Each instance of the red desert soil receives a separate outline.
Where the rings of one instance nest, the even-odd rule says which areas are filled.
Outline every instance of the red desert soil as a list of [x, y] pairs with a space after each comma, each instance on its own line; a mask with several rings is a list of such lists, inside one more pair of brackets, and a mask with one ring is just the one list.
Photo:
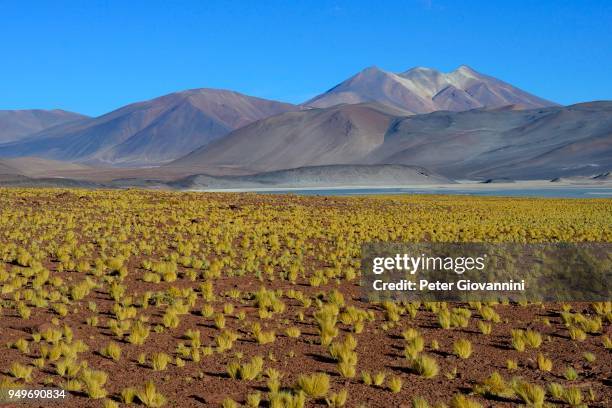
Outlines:
[[[113, 299], [103, 278], [67, 269], [56, 256], [46, 256], [41, 264], [64, 283], [55, 289], [62, 293], [70, 312], [63, 318], [49, 307], [31, 307], [30, 319], [24, 319], [17, 313], [15, 291], [0, 295], [0, 345], [10, 345], [22, 337], [31, 343], [27, 353], [8, 346], [0, 355], [0, 380], [11, 378], [9, 371], [14, 361], [27, 365], [40, 356], [40, 343], [32, 342], [32, 334], [52, 326], [53, 318], [73, 329], [73, 338], [83, 340], [90, 350], [78, 355], [79, 361], [86, 360], [89, 367], [108, 372], [107, 397], [122, 406], [120, 394], [125, 387], [142, 387], [147, 380], [153, 381], [170, 407], [220, 406], [227, 396], [244, 405], [246, 396], [259, 390], [265, 407], [268, 390], [265, 374], [252, 381], [233, 379], [227, 373], [227, 364], [239, 358], [243, 363], [258, 355], [264, 357], [264, 369], [273, 368], [282, 372], [282, 389], [293, 389], [299, 375], [322, 372], [331, 376], [331, 393], [347, 389], [349, 407], [410, 407], [413, 396], [423, 396], [432, 404], [439, 402], [449, 403], [454, 394], [463, 393], [487, 407], [513, 407], [521, 404], [520, 398], [486, 398], [473, 392], [474, 387], [496, 370], [508, 381], [516, 377], [544, 387], [553, 382], [580, 388], [589, 407], [612, 407], [612, 359], [601, 341], [611, 334], [610, 323], [604, 316], [602, 329], [580, 341], [572, 340], [561, 316], [563, 304], [493, 305], [502, 321], [493, 324], [490, 335], [481, 334], [477, 323], [483, 320], [474, 304], [449, 304], [447, 308], [466, 307], [473, 313], [466, 328], [440, 329], [437, 315], [421, 305], [415, 318], [404, 312], [398, 322], [387, 322], [383, 305], [364, 302], [358, 280], [331, 279], [317, 288], [300, 276], [295, 284], [279, 278], [257, 280], [253, 275], [233, 276], [226, 271], [241, 268], [238, 262], [231, 263], [220, 277], [206, 278], [198, 271], [193, 282], [186, 273], [192, 268], [179, 265], [177, 281], [155, 283], [143, 281], [145, 259], [161, 259], [166, 255], [156, 249], [149, 255], [135, 249], [126, 264], [124, 305], [128, 295], [133, 303], [147, 291], [160, 295], [158, 305], [152, 299], [146, 309], [137, 306], [137, 315], [145, 317], [152, 331], [143, 345], [130, 344], [126, 337], [115, 336], [106, 324], [115, 317]], [[5, 263], [0, 262], [0, 270], [21, 271], [19, 261], [10, 259], [8, 245], [23, 239], [23, 246], [30, 249], [37, 233], [56, 227], [55, 244], [60, 245], [67, 230], [78, 231], [79, 247], [91, 242], [93, 234], [105, 235], [104, 228], [84, 232], [93, 223], [107, 224], [106, 236], [119, 236], [126, 225], [131, 228], [121, 242], [147, 241], [143, 234], [154, 232], [168, 245], [167, 252], [178, 251], [175, 239], [191, 230], [199, 249], [192, 252], [213, 261], [217, 255], [208, 249], [210, 235], [196, 227], [203, 222], [208, 230], [219, 227], [218, 234], [242, 232], [230, 238], [237, 249], [241, 238], [258, 225], [308, 229], [313, 220], [332, 220], [324, 231], [310, 239], [308, 254], [315, 253], [326, 237], [341, 238], [343, 221], [353, 213], [393, 214], [398, 229], [408, 228], [410, 220], [395, 217], [399, 213], [424, 212], [443, 222], [450, 213], [467, 226], [472, 213], [466, 209], [469, 203], [483, 223], [502, 214], [490, 214], [486, 207], [496, 200], [461, 199], [460, 204], [437, 196], [400, 200], [392, 198], [364, 199], [307, 198], [245, 194], [186, 194], [142, 192], [101, 192], [37, 190], [0, 190], [0, 256], [3, 252]], [[344, 295], [345, 306], [353, 306], [373, 313], [374, 320], [366, 322], [362, 333], [355, 333], [352, 326], [338, 322], [339, 333], [334, 340], [341, 340], [350, 334], [357, 340], [357, 376], [343, 379], [326, 346], [321, 346], [317, 323], [313, 317], [318, 302], [329, 302], [329, 294], [335, 289]], [[177, 344], [190, 342], [183, 337], [189, 329], [200, 331], [202, 347], [213, 346], [220, 332], [212, 317], [203, 317], [200, 312], [205, 304], [210, 304], [218, 314], [228, 302], [234, 306], [233, 313], [225, 313], [226, 327], [241, 335], [230, 350], [202, 356], [199, 363], [184, 357], [185, 366], [176, 366]], [[425, 340], [424, 353], [435, 358], [440, 368], [438, 376], [427, 380], [411, 370], [403, 351], [406, 343], [401, 333], [408, 327], [417, 329]], [[170, 288], [194, 288], [198, 298], [176, 327], [155, 331], [172, 300], [168, 295]], [[284, 310], [263, 320], [251, 295], [261, 287], [283, 290]], [[66, 380], [56, 373], [55, 364], [47, 360], [42, 369], [34, 368], [28, 387], [61, 386]], [[532, 329], [542, 334], [542, 346], [520, 352], [511, 347], [511, 329]], [[392, 393], [387, 386], [364, 385], [359, 375], [364, 371], [399, 376], [404, 383], [400, 392]], [[83, 392], [75, 392], [62, 403], [37, 403], [36, 406], [101, 407], [104, 401], [91, 399]], [[70, 300], [66, 289], [88, 277], [102, 283], [81, 300]], [[259, 322], [265, 330], [276, 330], [275, 342], [259, 345], [250, 330], [253, 322]], [[454, 341], [462, 338], [471, 341], [474, 353], [466, 360], [452, 354]], [[154, 371], [150, 366], [151, 354], [162, 351], [173, 357], [165, 371]], [[112, 340], [120, 345], [122, 352], [119, 362], [105, 357], [98, 352]], [[316, 269], [332, 266], [309, 256], [303, 260], [307, 277]], [[206, 280], [213, 281], [216, 300], [206, 301], [198, 288]], [[589, 203], [548, 200], [539, 204], [574, 207], [579, 214]], [[571, 312], [594, 318], [592, 304], [571, 303]], [[553, 360], [552, 372], [539, 370], [536, 362], [539, 352]], [[307, 306], [286, 296], [288, 290], [300, 291], [312, 302]], [[589, 207], [595, 218], [610, 210], [610, 201], [601, 200], [599, 209]], [[562, 374], [567, 367], [574, 367], [579, 379], [567, 381]], [[95, 252], [83, 255], [93, 264], [104, 250], [96, 243]], [[355, 218], [349, 234], [367, 227], [364, 220]], [[299, 338], [288, 337], [284, 330], [292, 325], [301, 330]], [[309, 399], [306, 406], [326, 406], [325, 399]], [[98, 315], [98, 327], [86, 324], [86, 319]], [[137, 360], [140, 353], [147, 353], [147, 363], [141, 366]], [[517, 369], [507, 369], [508, 359], [518, 361]], [[522, 207], [529, 201], [522, 199], [508, 205]], [[90, 302], [97, 304], [96, 314], [87, 308]], [[588, 363], [584, 353], [590, 352], [596, 358]], [[435, 230], [434, 225], [422, 225], [422, 231]], [[240, 290], [238, 298], [230, 297], [230, 290]], [[44, 214], [34, 226], [33, 214]], [[594, 401], [587, 401], [587, 390], [594, 394]], [[11, 233], [20, 225], [21, 237]], [[280, 256], [266, 243], [269, 254]], [[563, 406], [548, 394], [547, 400]], [[72, 226], [66, 226], [66, 219], [73, 219]], [[0, 288], [10, 280], [0, 280]], [[504, 206], [503, 212], [515, 211]], [[36, 242], [43, 249], [46, 242]], [[30, 281], [23, 289], [32, 288]]]

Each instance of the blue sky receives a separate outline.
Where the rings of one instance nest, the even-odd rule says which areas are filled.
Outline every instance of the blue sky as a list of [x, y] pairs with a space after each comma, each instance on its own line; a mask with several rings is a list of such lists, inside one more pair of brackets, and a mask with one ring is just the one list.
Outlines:
[[226, 88], [256, 96], [292, 102], [301, 102], [331, 87], [371, 64], [390, 71], [403, 71], [414, 66], [427, 66], [449, 72], [462, 63], [511, 83], [539, 96], [565, 104], [612, 97], [612, 1], [463, 1], [459, 0], [349, 1], [94, 1], [53, 1], [37, 2], [0, 0], [1, 59], [0, 64], [0, 109], [61, 108], [96, 116], [129, 103], [184, 89], [203, 87]]

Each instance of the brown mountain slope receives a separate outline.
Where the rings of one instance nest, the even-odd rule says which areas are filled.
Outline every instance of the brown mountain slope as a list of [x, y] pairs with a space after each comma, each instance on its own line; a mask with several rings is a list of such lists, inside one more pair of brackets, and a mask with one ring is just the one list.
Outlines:
[[39, 156], [51, 159], [128, 166], [152, 165], [170, 161], [225, 135], [235, 129], [262, 118], [297, 109], [294, 105], [252, 97], [229, 91], [210, 89], [197, 89], [170, 94], [148, 101], [132, 104], [96, 118], [56, 127], [30, 136], [27, 140], [0, 146], [0, 157]]
[[422, 115], [403, 115], [384, 106], [373, 104], [347, 105], [289, 113], [262, 120], [231, 133], [223, 139], [175, 161], [167, 166], [188, 168], [196, 172], [198, 168], [217, 168], [216, 175], [228, 169], [254, 172], [278, 170], [298, 167], [337, 164], [400, 164], [424, 167], [452, 179], [512, 177], [522, 179], [549, 178], [567, 175], [590, 175], [610, 171], [612, 152], [612, 102], [594, 102], [566, 107], [552, 107], [528, 110], [517, 110], [513, 107], [498, 109], [478, 109], [462, 112], [441, 111]]
[[326, 109], [313, 109], [297, 112], [290, 112], [259, 121], [237, 130], [224, 138], [208, 146], [199, 149], [168, 165], [174, 167], [191, 167], [196, 168], [202, 165], [231, 168], [247, 168], [254, 171], [264, 171], [327, 164], [351, 163], [364, 156], [383, 143], [384, 135], [390, 124], [402, 112], [377, 104], [359, 104], [355, 105], [342, 105]]
[[13, 142], [24, 138], [28, 136], [54, 126], [87, 118], [86, 116], [75, 113], [57, 109], [53, 110], [42, 110], [34, 109], [32, 110], [0, 110], [0, 143]]
[[58, 173], [67, 172], [84, 172], [92, 168], [83, 165], [59, 161], [43, 159], [35, 157], [21, 157], [23, 158], [4, 159], [0, 159], [0, 174], [9, 175], [21, 175], [31, 177], [41, 177], [52, 176]]

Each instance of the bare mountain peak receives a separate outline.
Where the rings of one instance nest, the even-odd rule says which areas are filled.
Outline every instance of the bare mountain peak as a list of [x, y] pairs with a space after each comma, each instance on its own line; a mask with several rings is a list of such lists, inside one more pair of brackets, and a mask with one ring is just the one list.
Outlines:
[[231, 95], [240, 96], [246, 96], [236, 91], [216, 88], [195, 88], [191, 89], [187, 89], [182, 91], [176, 92], [176, 94], [187, 96], [201, 95], [206, 96], [233, 96]]
[[362, 72], [368, 72], [381, 71], [381, 70], [378, 66], [374, 65], [372, 65], [363, 69]]
[[556, 105], [551, 102], [530, 94], [502, 81], [480, 73], [467, 65], [461, 65], [451, 72], [442, 72], [436, 69], [420, 66], [415, 67], [400, 73], [393, 73], [374, 66], [365, 69], [326, 92], [306, 102], [305, 105], [322, 108], [344, 103], [380, 102], [405, 111], [416, 113], [425, 113], [441, 110], [450, 110], [459, 111], [471, 109], [476, 107], [493, 108], [509, 105], [523, 106], [528, 109]]
[[418, 74], [418, 75], [422, 75], [441, 74], [441, 72], [435, 69], [427, 67], [420, 66], [416, 66], [409, 69], [403, 72], [398, 74], [398, 75], [403, 76], [408, 76]]
[[466, 74], [475, 75], [481, 75], [471, 67], [467, 65], [463, 64], [456, 69], [455, 70], [454, 72], [458, 72]]
[[365, 79], [378, 78], [389, 76], [395, 74], [388, 72], [381, 69], [376, 66], [371, 66], [362, 70], [350, 78], [346, 81], [340, 84], [340, 85]]

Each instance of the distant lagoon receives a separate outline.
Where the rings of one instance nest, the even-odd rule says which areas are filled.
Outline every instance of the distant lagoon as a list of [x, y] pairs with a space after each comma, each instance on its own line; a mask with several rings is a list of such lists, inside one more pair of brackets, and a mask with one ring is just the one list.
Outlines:
[[320, 188], [264, 189], [243, 190], [266, 194], [292, 194], [310, 196], [346, 196], [379, 195], [424, 194], [439, 194], [485, 196], [528, 197], [557, 198], [612, 198], [612, 188], [592, 187], [527, 188], [462, 188], [458, 186], [456, 188], [450, 187], [440, 188], [430, 187], [424, 188], [420, 187], [384, 188]]

